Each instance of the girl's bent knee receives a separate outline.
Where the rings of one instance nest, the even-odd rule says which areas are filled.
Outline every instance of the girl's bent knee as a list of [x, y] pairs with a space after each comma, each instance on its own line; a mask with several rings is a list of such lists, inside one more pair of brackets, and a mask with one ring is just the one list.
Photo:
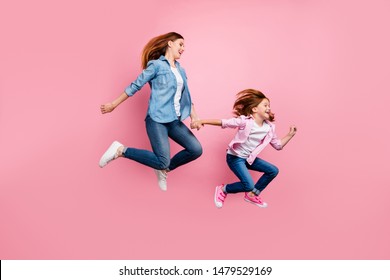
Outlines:
[[278, 175], [279, 171], [280, 170], [276, 167], [274, 167], [270, 173], [270, 174], [272, 177], [276, 177]]

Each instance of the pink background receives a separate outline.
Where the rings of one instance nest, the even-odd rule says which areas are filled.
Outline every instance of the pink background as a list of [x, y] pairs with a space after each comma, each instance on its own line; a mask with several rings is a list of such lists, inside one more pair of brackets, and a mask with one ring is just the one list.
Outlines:
[[[390, 259], [389, 197], [390, 193], [388, 126], [390, 43], [388, 34], [390, 5], [388, 1], [250, 1], [246, 0], [234, 1], [60, 1], [39, 0], [35, 1], [3, 1], [0, 6], [0, 226], [0, 259]], [[223, 209], [217, 210], [213, 203], [214, 185], [235, 180], [225, 162], [225, 148], [235, 131], [207, 127], [195, 133], [203, 144], [204, 154], [200, 159], [170, 174], [168, 192], [159, 191], [153, 170], [131, 161], [119, 160], [102, 169], [98, 167], [99, 157], [114, 139], [131, 146], [149, 148], [143, 121], [149, 95], [148, 86], [109, 115], [100, 115], [99, 106], [116, 98], [140, 72], [140, 52], [150, 37], [176, 30], [186, 38], [186, 50], [180, 62], [186, 68], [191, 92], [199, 115], [204, 118], [230, 118], [235, 93], [245, 88], [258, 88], [270, 97], [279, 136], [284, 136], [290, 124], [295, 124], [300, 131], [281, 153], [267, 147], [261, 156], [280, 167], [280, 174], [262, 195], [270, 205], [268, 209], [259, 209], [244, 202], [241, 195], [230, 195]]]

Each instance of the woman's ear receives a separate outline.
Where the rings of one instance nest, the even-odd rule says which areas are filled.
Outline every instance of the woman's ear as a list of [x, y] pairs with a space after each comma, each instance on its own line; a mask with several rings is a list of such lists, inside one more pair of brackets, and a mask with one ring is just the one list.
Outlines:
[[168, 43], [168, 47], [172, 47], [173, 41], [169, 40]]

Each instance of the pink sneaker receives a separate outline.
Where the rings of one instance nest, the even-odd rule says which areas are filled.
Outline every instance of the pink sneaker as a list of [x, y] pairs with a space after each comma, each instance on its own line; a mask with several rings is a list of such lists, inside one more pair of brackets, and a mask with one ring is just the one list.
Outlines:
[[224, 193], [222, 189], [224, 185], [223, 184], [218, 186], [217, 186], [215, 190], [214, 201], [217, 208], [222, 208], [224, 201], [227, 195], [227, 194]]
[[248, 193], [245, 193], [244, 200], [257, 206], [263, 208], [267, 207], [267, 203], [262, 201], [259, 196], [249, 196]]

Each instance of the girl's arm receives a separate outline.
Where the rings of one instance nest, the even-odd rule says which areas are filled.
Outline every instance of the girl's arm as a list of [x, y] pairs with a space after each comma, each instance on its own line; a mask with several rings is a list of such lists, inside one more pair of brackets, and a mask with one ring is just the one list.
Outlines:
[[282, 148], [292, 139], [295, 134], [296, 134], [297, 130], [296, 126], [290, 126], [290, 129], [287, 135], [281, 139], [281, 144]]
[[194, 121], [194, 125], [201, 126], [207, 125], [222, 126], [222, 120], [218, 119], [207, 119], [203, 120], [199, 120], [195, 122]]
[[228, 119], [208, 119], [200, 120], [196, 122], [193, 123], [194, 127], [197, 126], [212, 125], [216, 126], [220, 126], [223, 128], [232, 128], [245, 127], [247, 122], [247, 118], [243, 116], [239, 116], [241, 117], [237, 117]]
[[109, 113], [111, 112], [124, 101], [129, 97], [124, 91], [119, 97], [112, 102], [101, 105], [100, 109], [102, 114]]

